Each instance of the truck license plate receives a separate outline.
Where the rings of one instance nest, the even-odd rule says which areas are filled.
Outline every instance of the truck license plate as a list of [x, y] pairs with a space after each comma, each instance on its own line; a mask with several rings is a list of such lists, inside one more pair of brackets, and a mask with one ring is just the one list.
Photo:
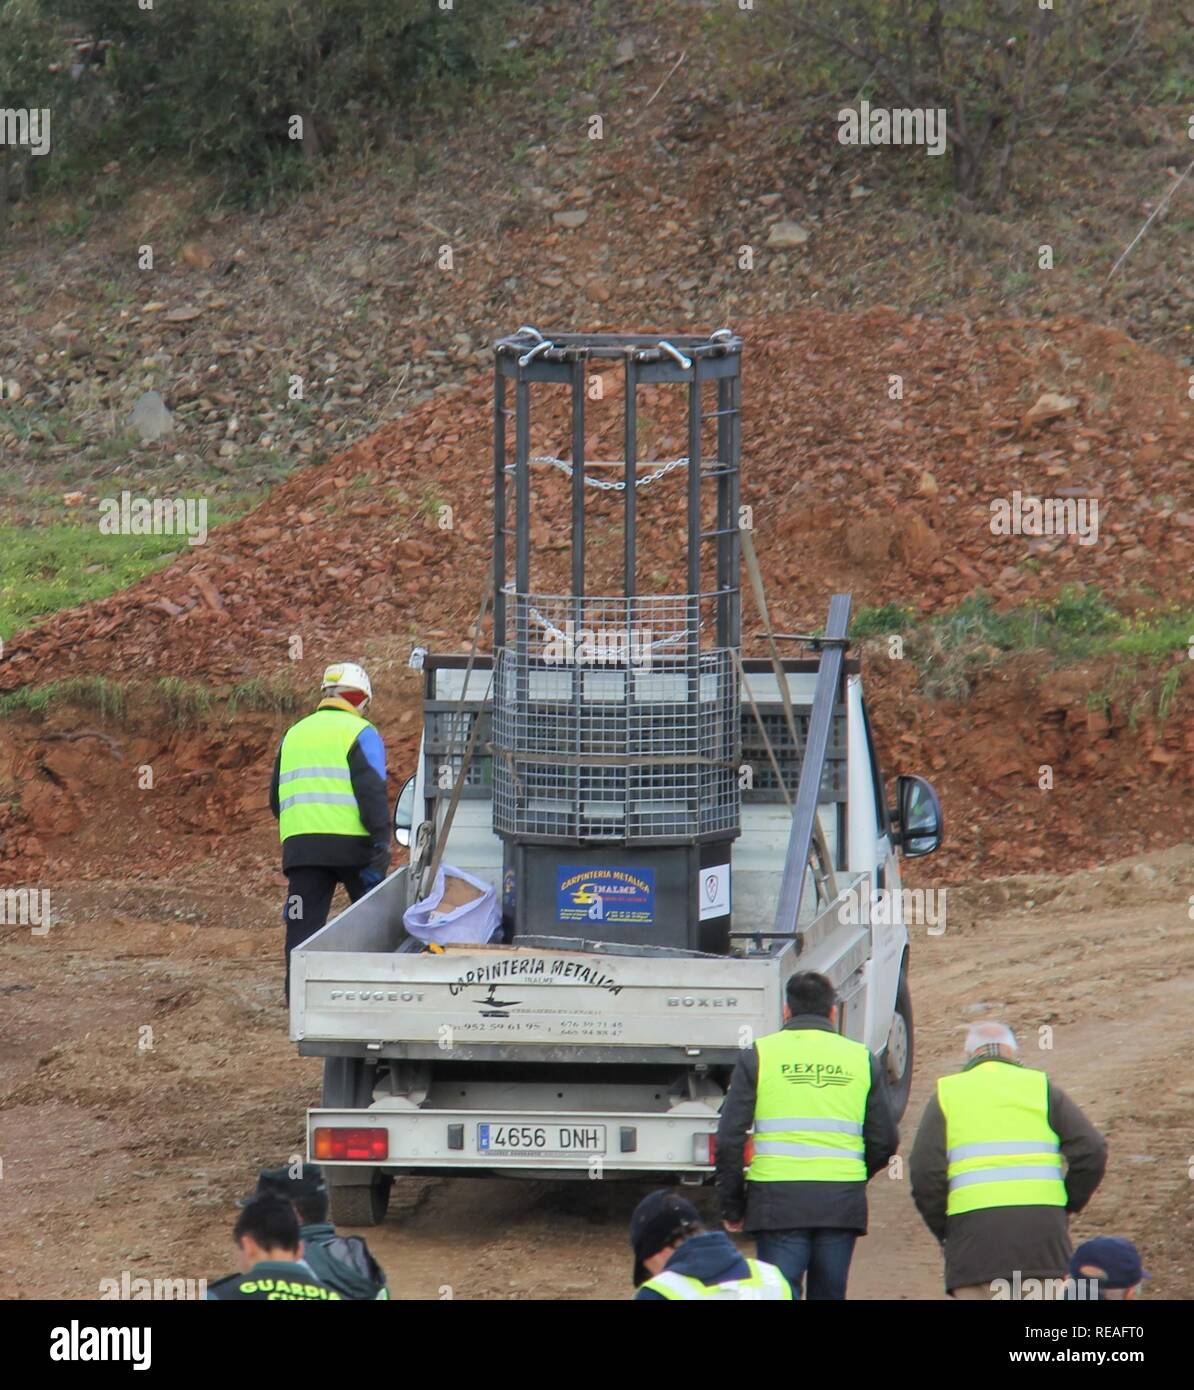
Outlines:
[[568, 1124], [524, 1124], [516, 1125], [487, 1122], [478, 1124], [477, 1146], [480, 1153], [510, 1156], [567, 1156], [575, 1154], [605, 1153], [606, 1149], [606, 1129], [604, 1125]]

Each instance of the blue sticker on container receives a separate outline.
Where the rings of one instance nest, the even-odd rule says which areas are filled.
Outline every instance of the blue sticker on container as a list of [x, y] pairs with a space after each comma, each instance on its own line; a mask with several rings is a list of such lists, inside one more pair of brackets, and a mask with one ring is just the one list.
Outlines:
[[655, 873], [653, 869], [589, 868], [574, 866], [560, 866], [557, 879], [557, 922], [603, 922], [608, 924], [651, 926], [654, 922]]

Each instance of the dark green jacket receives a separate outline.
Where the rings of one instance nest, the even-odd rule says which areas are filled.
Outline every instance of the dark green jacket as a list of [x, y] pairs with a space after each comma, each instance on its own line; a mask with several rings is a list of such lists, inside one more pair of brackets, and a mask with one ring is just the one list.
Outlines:
[[[934, 1087], [926, 1104], [910, 1158], [911, 1196], [926, 1225], [944, 1248], [946, 1289], [991, 1282], [1001, 1277], [1010, 1281], [1017, 1270], [1022, 1278], [1060, 1278], [1067, 1274], [1071, 1250], [1067, 1217], [1086, 1206], [1103, 1178], [1107, 1155], [1106, 1141], [1071, 1098], [1050, 1080], [1048, 1090], [1048, 1124], [1058, 1137], [1061, 1154], [1066, 1163], [1067, 1207], [1022, 1206], [981, 1209], [948, 1216], [948, 1152], [946, 1122]], [[981, 1055], [968, 1061], [965, 1071], [980, 1065], [1019, 1065], [1015, 1061]]]
[[260, 1261], [246, 1273], [230, 1275], [208, 1286], [208, 1300], [227, 1301], [273, 1301], [277, 1300], [298, 1301], [343, 1301], [343, 1295], [319, 1281], [311, 1268], [305, 1263], [282, 1261]]
[[371, 1254], [363, 1238], [356, 1236], [339, 1236], [331, 1222], [302, 1226], [301, 1235], [304, 1245], [304, 1259], [320, 1281], [350, 1300], [376, 1300], [389, 1298], [385, 1274]]

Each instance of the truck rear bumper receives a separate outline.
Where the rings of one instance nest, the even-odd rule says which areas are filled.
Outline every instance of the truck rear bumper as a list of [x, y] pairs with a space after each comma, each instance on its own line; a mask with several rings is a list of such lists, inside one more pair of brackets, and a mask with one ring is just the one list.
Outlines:
[[601, 1177], [605, 1173], [683, 1172], [706, 1177], [712, 1174], [717, 1112], [697, 1105], [690, 1110], [644, 1113], [419, 1109], [313, 1109], [308, 1111], [308, 1158], [341, 1172], [355, 1168], [399, 1172], [413, 1170], [555, 1171]]

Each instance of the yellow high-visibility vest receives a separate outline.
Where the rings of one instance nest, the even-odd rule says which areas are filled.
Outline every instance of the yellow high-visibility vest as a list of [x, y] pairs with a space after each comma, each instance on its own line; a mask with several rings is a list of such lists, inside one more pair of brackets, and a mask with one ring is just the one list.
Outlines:
[[669, 1300], [711, 1299], [718, 1300], [758, 1300], [775, 1301], [792, 1299], [792, 1290], [787, 1280], [776, 1266], [748, 1258], [750, 1277], [709, 1285], [693, 1277], [666, 1270], [646, 1281], [643, 1287], [654, 1290]]
[[871, 1074], [871, 1057], [867, 1046], [822, 1029], [785, 1029], [757, 1040], [759, 1067], [755, 1112], [752, 1160], [746, 1175], [749, 1181], [866, 1181], [863, 1131]]
[[357, 713], [337, 708], [320, 708], [291, 727], [282, 740], [279, 776], [279, 832], [282, 842], [295, 835], [320, 834], [367, 837], [369, 833], [361, 820], [348, 763], [348, 751], [369, 722]]
[[947, 1215], [1008, 1206], [1066, 1206], [1067, 1200], [1059, 1138], [1048, 1121], [1048, 1078], [1045, 1072], [991, 1059], [938, 1081], [937, 1095], [945, 1121], [948, 1178]]

